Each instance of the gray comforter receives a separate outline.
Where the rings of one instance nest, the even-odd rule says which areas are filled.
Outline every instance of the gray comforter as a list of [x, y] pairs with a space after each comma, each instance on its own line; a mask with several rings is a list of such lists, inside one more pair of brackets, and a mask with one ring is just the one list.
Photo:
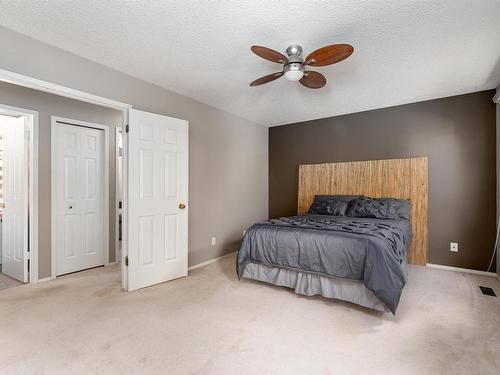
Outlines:
[[330, 276], [359, 280], [387, 305], [391, 312], [395, 313], [406, 278], [405, 269], [403, 263], [412, 237], [410, 224], [404, 220], [393, 220], [345, 217], [322, 215], [305, 215], [268, 220], [254, 225], [245, 234], [237, 259], [237, 273], [241, 276], [245, 266], [249, 262]]

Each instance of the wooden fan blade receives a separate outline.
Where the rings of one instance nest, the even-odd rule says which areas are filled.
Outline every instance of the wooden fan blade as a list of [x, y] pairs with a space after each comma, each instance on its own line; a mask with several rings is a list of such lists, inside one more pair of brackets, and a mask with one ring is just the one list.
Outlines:
[[276, 51], [266, 47], [260, 46], [255, 46], [255, 45], [251, 47], [251, 51], [260, 57], [272, 62], [281, 63], [285, 64], [288, 63], [288, 58], [282, 54]]
[[326, 84], [326, 79], [322, 74], [315, 71], [306, 71], [304, 74], [303, 78], [301, 78], [299, 82], [303, 85], [309, 88], [316, 89], [324, 87]]
[[324, 66], [336, 63], [341, 61], [347, 58], [353, 53], [354, 49], [351, 45], [345, 44], [334, 44], [319, 49], [309, 54], [305, 60], [306, 65], [317, 66]]
[[280, 77], [285, 73], [281, 72], [276, 72], [278, 73], [273, 73], [260, 78], [250, 83], [250, 86], [256, 86], [264, 84], [272, 81]]

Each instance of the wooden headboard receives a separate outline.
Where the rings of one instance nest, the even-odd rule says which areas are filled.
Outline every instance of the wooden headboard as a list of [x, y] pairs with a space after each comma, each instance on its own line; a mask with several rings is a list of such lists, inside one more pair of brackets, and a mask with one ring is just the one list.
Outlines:
[[415, 158], [363, 161], [300, 165], [299, 170], [298, 203], [298, 214], [305, 214], [313, 201], [315, 195], [363, 195], [375, 198], [388, 197], [411, 200], [411, 221], [413, 233], [413, 237], [408, 256], [408, 262], [412, 264], [425, 265], [427, 260], [428, 240], [427, 236], [428, 224], [428, 161], [426, 157]]

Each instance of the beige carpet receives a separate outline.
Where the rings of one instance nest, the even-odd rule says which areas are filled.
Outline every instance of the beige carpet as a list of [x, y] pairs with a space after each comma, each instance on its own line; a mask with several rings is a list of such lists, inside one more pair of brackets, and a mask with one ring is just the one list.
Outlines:
[[377, 313], [345, 303], [299, 296], [286, 289], [249, 281], [238, 281], [234, 271], [234, 256], [192, 272], [189, 277], [133, 293], [121, 292], [119, 285], [119, 271], [118, 267], [101, 268], [70, 275], [35, 287], [28, 285], [0, 291], [0, 374], [260, 374], [500, 374], [500, 298], [483, 296], [478, 289], [479, 284], [490, 285], [500, 295], [500, 285], [495, 278], [470, 275], [420, 267], [412, 267], [397, 315]]
[[0, 291], [4, 289], [10, 288], [23, 285], [23, 283], [8, 276], [2, 273], [2, 265], [0, 265]]

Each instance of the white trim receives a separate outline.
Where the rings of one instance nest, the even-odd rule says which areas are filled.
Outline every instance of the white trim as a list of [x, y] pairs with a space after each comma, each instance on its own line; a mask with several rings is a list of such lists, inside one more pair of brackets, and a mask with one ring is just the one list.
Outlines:
[[430, 268], [440, 269], [450, 271], [466, 273], [475, 274], [492, 277], [494, 277], [498, 275], [496, 273], [483, 271], [470, 269], [462, 268], [455, 267], [442, 265], [427, 263], [426, 266]]
[[0, 81], [9, 83], [53, 94], [85, 102], [121, 110], [131, 108], [131, 105], [117, 101], [98, 96], [52, 83], [38, 79], [26, 76], [21, 74], [0, 69]]
[[188, 268], [188, 271], [191, 271], [204, 266], [211, 264], [228, 257], [235, 255], [238, 252], [236, 251], [230, 253], [213, 259], [203, 262], [199, 263]]
[[123, 122], [122, 126], [123, 142], [122, 176], [123, 188], [123, 194], [122, 199], [123, 203], [122, 214], [122, 238], [121, 261], [121, 285], [123, 290], [128, 291], [128, 266], [125, 265], [125, 260], [128, 255], [128, 207], [129, 203], [128, 196], [128, 151], [129, 133], [126, 132], [126, 127], [129, 122], [129, 109], [123, 110]]
[[110, 126], [55, 116], [51, 116], [51, 237], [51, 257], [52, 261], [51, 268], [51, 272], [52, 278], [56, 278], [56, 262], [55, 241], [56, 235], [55, 214], [55, 180], [55, 164], [54, 153], [56, 140], [55, 137], [55, 126], [58, 122], [71, 125], [94, 128], [104, 131], [104, 186], [103, 209], [103, 225], [104, 231], [103, 262], [104, 266], [109, 265], [109, 253], [110, 249], [109, 242], [109, 181], [110, 174], [109, 169], [109, 134]]
[[0, 108], [4, 113], [19, 114], [30, 118], [29, 132], [30, 132], [29, 148], [30, 152], [29, 165], [29, 235], [30, 262], [29, 283], [34, 284], [39, 283], [38, 276], [38, 224], [39, 220], [38, 213], [38, 171], [39, 149], [39, 117], [38, 112], [27, 109], [0, 104]]
[[[118, 259], [119, 243], [119, 220], [120, 210], [119, 206], [120, 200], [120, 183], [124, 181], [120, 181], [119, 168], [119, 139], [120, 131], [122, 134], [122, 146], [124, 138], [122, 127], [115, 127], [115, 213], [114, 211], [115, 219], [115, 229], [114, 227], [115, 235], [115, 263]], [[123, 167], [123, 159], [122, 161], [122, 169]], [[123, 201], [122, 206], [123, 208]], [[122, 216], [123, 219], [123, 213]], [[123, 226], [122, 229], [123, 232]]]
[[[184, 119], [186, 126], [186, 159], [185, 163], [186, 171], [186, 175], [185, 180], [186, 178], [185, 196], [185, 200], [187, 207], [185, 208], [186, 212], [184, 224], [185, 226], [185, 235], [184, 239], [185, 243], [184, 245], [186, 250], [185, 259], [185, 265], [184, 270], [185, 268], [187, 277], [189, 270], [189, 225], [189, 211], [190, 207], [189, 202], [189, 182], [190, 184], [189, 174], [189, 122]], [[216, 260], [223, 258], [221, 256], [220, 258], [216, 258]], [[200, 267], [202, 265], [197, 265]]]
[[40, 279], [38, 281], [38, 283], [41, 283], [54, 280], [54, 278], [50, 276], [42, 279]]

